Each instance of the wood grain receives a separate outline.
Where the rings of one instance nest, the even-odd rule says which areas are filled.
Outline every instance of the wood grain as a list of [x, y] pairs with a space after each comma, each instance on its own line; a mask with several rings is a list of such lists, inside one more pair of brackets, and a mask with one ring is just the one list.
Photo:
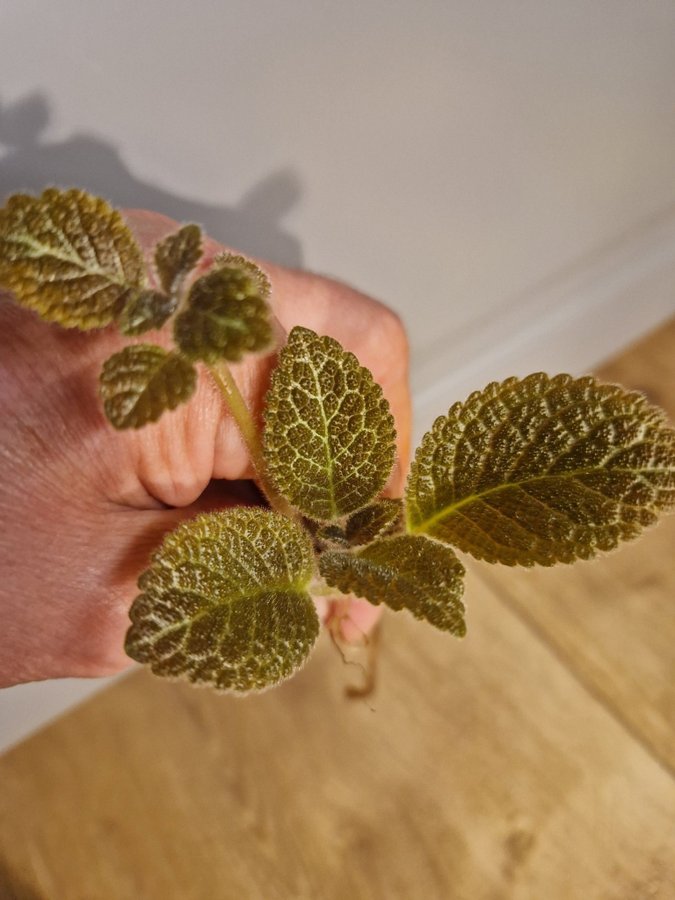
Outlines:
[[[345, 700], [344, 685], [360, 674], [344, 664], [326, 639], [299, 677], [268, 694], [241, 700], [164, 682], [138, 671], [0, 758], [0, 898], [31, 900], [365, 900], [669, 900], [675, 895], [675, 779], [669, 769], [674, 742], [671, 525], [599, 563], [551, 570], [538, 588], [535, 575], [505, 571], [488, 583], [483, 566], [470, 566], [467, 588], [469, 636], [461, 643], [401, 613], [388, 615], [382, 635], [378, 689], [368, 701]], [[626, 355], [643, 354], [637, 374], [647, 388], [663, 390], [664, 372], [651, 343]], [[671, 356], [675, 354], [675, 329], [667, 329]]]
[[[578, 678], [636, 734], [670, 770], [675, 774], [675, 516], [671, 515], [636, 541], [599, 560], [562, 568], [512, 572], [501, 567], [479, 567], [479, 576], [489, 582], [502, 601], [514, 609], [565, 662]], [[664, 408], [675, 422], [675, 319], [599, 370], [600, 378], [644, 391], [652, 401]]]

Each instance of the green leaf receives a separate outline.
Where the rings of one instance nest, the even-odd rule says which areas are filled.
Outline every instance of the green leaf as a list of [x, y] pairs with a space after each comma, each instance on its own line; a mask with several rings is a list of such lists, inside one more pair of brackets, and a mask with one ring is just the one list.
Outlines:
[[408, 609], [416, 618], [425, 620], [439, 629], [451, 632], [459, 637], [464, 636], [466, 629], [463, 617], [464, 609], [462, 602], [464, 568], [450, 548], [419, 535], [401, 535], [378, 540], [355, 552], [332, 550], [325, 551], [320, 558], [320, 573], [328, 584], [347, 594], [351, 593], [364, 598], [376, 605], [383, 603], [395, 610]]
[[210, 364], [222, 359], [232, 362], [239, 361], [244, 354], [270, 349], [274, 340], [268, 304], [259, 287], [257, 280], [243, 267], [228, 266], [215, 269], [194, 282], [188, 295], [186, 309], [176, 317], [174, 328], [175, 339], [182, 352], [190, 359], [200, 359]]
[[397, 529], [402, 523], [402, 501], [398, 499], [382, 499], [353, 514], [348, 520], [345, 527], [345, 537], [352, 546], [364, 545]]
[[354, 513], [348, 518], [344, 526], [337, 523], [322, 524], [315, 528], [315, 537], [321, 543], [329, 546], [345, 548], [365, 545], [376, 539], [402, 530], [403, 520], [403, 505], [401, 499], [383, 499], [373, 503]]
[[240, 255], [227, 252], [221, 252], [215, 256], [213, 263], [214, 268], [233, 269], [247, 274], [255, 284], [257, 292], [263, 299], [268, 300], [271, 294], [271, 285], [268, 277], [264, 271], [255, 263], [251, 260]]
[[445, 417], [438, 418], [416, 453], [406, 489], [407, 527], [411, 533], [426, 533], [485, 560], [510, 565], [549, 565], [593, 557], [598, 552], [611, 550], [623, 539], [630, 539], [656, 520], [658, 512], [675, 504], [675, 433], [666, 426], [663, 413], [649, 405], [643, 396], [612, 385], [602, 385], [590, 377], [575, 379], [568, 375], [549, 376], [539, 373], [520, 380], [515, 377], [472, 394], [464, 404], [456, 403]]
[[149, 664], [156, 674], [210, 685], [218, 689], [244, 692], [263, 689], [288, 678], [303, 665], [317, 637], [320, 623], [307, 589], [313, 570], [313, 553], [309, 536], [290, 519], [262, 509], [240, 508], [199, 516], [168, 535], [154, 556], [151, 567], [138, 579], [141, 592], [130, 609], [132, 624], [126, 638], [126, 652], [135, 660]]
[[264, 445], [269, 477], [279, 491], [306, 516], [328, 522], [349, 514], [366, 505], [384, 487], [394, 462], [395, 448], [394, 421], [380, 387], [374, 381], [370, 372], [330, 337], [320, 337], [308, 328], [294, 327], [281, 353], [266, 400]]
[[167, 294], [175, 296], [179, 290], [185, 278], [197, 264], [202, 254], [202, 233], [200, 227], [194, 224], [189, 224], [182, 227], [178, 231], [159, 242], [155, 250], [155, 264], [160, 283], [163, 289]]
[[62, 190], [48, 188], [40, 197], [18, 194], [10, 197], [0, 214], [0, 283], [10, 290], [20, 304], [34, 310], [45, 320], [84, 330], [105, 326], [112, 321], [129, 289], [145, 287], [145, 270], [143, 256], [131, 232], [120, 215], [105, 201], [78, 189]]
[[310, 520], [305, 520], [310, 528], [315, 527], [314, 536], [321, 546], [348, 548], [350, 545], [346, 537], [344, 529], [341, 525], [334, 523], [320, 524], [314, 523]]
[[100, 391], [106, 415], [116, 429], [138, 428], [157, 420], [165, 410], [172, 410], [191, 396], [195, 389], [197, 374], [191, 363], [176, 353], [168, 352], [160, 347], [148, 344], [129, 345], [108, 359], [104, 364], [100, 378]]
[[160, 329], [176, 309], [176, 299], [151, 289], [129, 291], [124, 307], [117, 320], [118, 327], [122, 333], [128, 336], [136, 336], [153, 329]]

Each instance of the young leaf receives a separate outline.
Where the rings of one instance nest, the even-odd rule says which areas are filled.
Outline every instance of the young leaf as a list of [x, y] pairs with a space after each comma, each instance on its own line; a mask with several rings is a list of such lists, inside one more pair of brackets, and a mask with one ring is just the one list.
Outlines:
[[18, 194], [11, 197], [0, 213], [0, 283], [12, 292], [19, 303], [35, 311], [45, 320], [84, 330], [105, 326], [114, 319], [122, 299], [131, 288], [142, 288], [145, 284], [145, 268], [141, 251], [119, 213], [111, 208], [107, 202], [78, 189], [63, 191], [49, 187], [40, 197]]
[[313, 552], [308, 535], [288, 518], [262, 509], [240, 508], [199, 516], [168, 535], [154, 556], [151, 567], [138, 579], [141, 592], [130, 609], [132, 624], [126, 638], [126, 651], [133, 659], [150, 665], [155, 674], [208, 684], [219, 689], [244, 692], [263, 689], [286, 679], [303, 665], [318, 635], [319, 621], [307, 588], [313, 569]]
[[539, 373], [520, 380], [515, 377], [472, 394], [465, 403], [453, 405], [447, 416], [438, 418], [416, 453], [406, 489], [407, 526], [410, 533], [425, 533], [490, 562], [527, 566], [569, 562], [615, 548], [621, 539], [630, 539], [656, 520], [657, 513], [675, 504], [675, 432], [666, 427], [663, 413], [649, 405], [643, 396], [612, 385], [600, 384], [590, 377], [575, 379], [568, 375], [552, 377]]
[[195, 388], [197, 374], [191, 363], [176, 353], [171, 353], [155, 345], [141, 344], [128, 346], [108, 359], [104, 364], [100, 378], [100, 390], [106, 415], [116, 429], [138, 428], [157, 420], [165, 410], [172, 410], [191, 396]]
[[348, 548], [350, 545], [346, 537], [345, 532], [343, 527], [337, 523], [329, 523], [323, 524], [313, 523], [309, 520], [307, 520], [310, 526], [318, 524], [314, 532], [314, 536], [321, 546]]
[[176, 309], [176, 299], [159, 292], [149, 289], [130, 291], [124, 306], [117, 320], [118, 327], [122, 333], [128, 336], [136, 336], [153, 329], [160, 329]]
[[167, 294], [175, 296], [184, 279], [196, 265], [202, 254], [202, 233], [200, 227], [194, 224], [182, 226], [176, 233], [170, 235], [158, 244], [155, 251], [155, 263], [161, 286]]
[[331, 521], [353, 512], [367, 504], [383, 487], [393, 466], [395, 450], [394, 422], [387, 402], [370, 372], [332, 338], [319, 336], [309, 329], [294, 327], [281, 353], [266, 400], [264, 445], [269, 477], [279, 491], [306, 516], [319, 520]]
[[315, 536], [321, 543], [329, 546], [346, 548], [365, 545], [380, 537], [402, 530], [403, 518], [403, 508], [402, 501], [398, 499], [383, 499], [373, 503], [354, 513], [348, 518], [344, 526], [337, 523], [331, 523], [320, 525], [315, 532]]
[[466, 629], [463, 617], [464, 609], [462, 602], [464, 568], [450, 548], [419, 535], [401, 535], [378, 540], [355, 552], [328, 550], [320, 556], [320, 573], [328, 584], [347, 594], [353, 593], [376, 605], [383, 603], [395, 610], [408, 609], [416, 618], [425, 620], [439, 629], [451, 632], [459, 637], [464, 636]]
[[268, 277], [264, 271], [251, 260], [239, 255], [228, 252], [221, 252], [215, 256], [213, 263], [214, 268], [233, 268], [236, 270], [244, 272], [253, 280], [256, 286], [257, 292], [263, 299], [268, 300], [271, 294], [271, 285]]
[[239, 361], [245, 353], [265, 350], [272, 346], [273, 338], [269, 307], [259, 288], [257, 279], [252, 276], [245, 267], [227, 266], [213, 270], [193, 283], [188, 296], [186, 309], [177, 315], [174, 326], [175, 339], [182, 352], [189, 358], [195, 360], [200, 359], [212, 364], [221, 359], [233, 362]]
[[402, 524], [402, 502], [398, 499], [382, 499], [353, 514], [348, 520], [345, 526], [345, 536], [350, 545], [357, 546], [366, 544], [393, 531]]

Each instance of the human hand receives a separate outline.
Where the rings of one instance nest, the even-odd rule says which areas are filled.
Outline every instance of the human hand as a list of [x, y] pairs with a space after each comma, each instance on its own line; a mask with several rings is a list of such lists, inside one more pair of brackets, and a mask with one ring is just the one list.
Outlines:
[[[87, 335], [50, 326], [2, 297], [0, 301], [0, 456], [3, 468], [0, 486], [2, 580], [0, 586], [0, 686], [55, 677], [108, 675], [132, 665], [122, 649], [136, 580], [164, 533], [203, 509], [258, 502], [255, 492], [240, 481], [254, 477], [246, 448], [220, 396], [204, 371], [192, 401], [140, 431], [114, 432], [103, 415], [98, 394], [98, 377], [103, 361], [125, 343], [112, 328]], [[389, 401], [397, 423], [399, 460], [387, 490], [400, 497], [409, 454], [410, 404], [407, 380], [407, 342], [400, 321], [388, 308], [337, 282], [263, 263], [273, 285], [271, 304], [283, 329], [301, 324], [336, 338], [372, 371]], [[323, 620], [339, 618], [344, 639], [353, 640], [371, 629], [381, 610], [359, 600], [334, 604], [321, 599], [316, 602]], [[250, 358], [232, 369], [247, 402], [260, 417], [274, 356]], [[177, 228], [175, 221], [146, 211], [128, 211], [127, 218], [150, 260], [155, 243]], [[222, 246], [206, 239], [204, 256], [197, 274], [207, 268]], [[168, 336], [154, 334], [151, 341], [168, 343]]]

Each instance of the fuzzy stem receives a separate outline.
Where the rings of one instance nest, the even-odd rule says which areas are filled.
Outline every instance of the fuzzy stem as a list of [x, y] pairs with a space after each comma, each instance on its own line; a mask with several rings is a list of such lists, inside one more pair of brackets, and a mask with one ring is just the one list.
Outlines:
[[209, 370], [232, 414], [249, 453], [259, 485], [272, 508], [291, 519], [296, 519], [297, 515], [293, 509], [288, 503], [271, 485], [268, 480], [262, 446], [258, 429], [253, 417], [232, 375], [230, 368], [223, 360], [212, 366], [209, 366]]

